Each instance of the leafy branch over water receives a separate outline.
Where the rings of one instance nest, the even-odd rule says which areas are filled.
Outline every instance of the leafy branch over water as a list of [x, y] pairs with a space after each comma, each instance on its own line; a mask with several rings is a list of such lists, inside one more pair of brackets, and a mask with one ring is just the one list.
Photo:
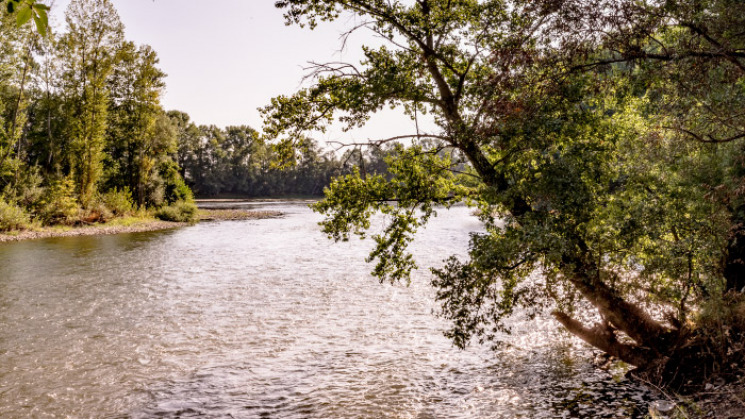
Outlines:
[[[289, 23], [312, 27], [345, 16], [365, 23], [352, 30], [371, 30], [388, 44], [377, 48], [364, 47], [364, 62], [320, 64], [310, 78], [314, 84], [288, 97], [277, 97], [264, 110], [266, 131], [289, 156], [310, 132], [321, 131], [336, 118], [348, 128], [363, 125], [372, 114], [386, 107], [398, 108], [416, 120], [418, 114], [432, 115], [438, 130], [430, 135], [411, 132], [412, 144], [387, 157], [389, 176], [369, 176], [360, 169], [335, 181], [315, 209], [326, 215], [323, 230], [334, 240], [348, 240], [353, 233], [365, 237], [373, 213], [387, 214], [388, 228], [374, 238], [376, 245], [370, 257], [381, 280], [406, 280], [415, 263], [406, 250], [416, 233], [435, 213], [435, 205], [463, 202], [478, 208], [487, 232], [473, 235], [468, 259], [450, 258], [444, 268], [433, 271], [443, 316], [453, 322], [448, 335], [461, 347], [474, 338], [485, 343], [510, 338], [502, 320], [520, 306], [530, 311], [550, 305], [558, 323], [584, 341], [639, 368], [635, 372], [651, 382], [678, 387], [714, 375], [733, 376], [744, 359], [745, 329], [744, 307], [745, 261], [742, 142], [745, 122], [742, 106], [745, 101], [745, 41], [742, 3], [725, 0], [642, 3], [630, 1], [471, 1], [288, 0], [276, 2]], [[720, 323], [728, 332], [719, 334], [711, 325]]]

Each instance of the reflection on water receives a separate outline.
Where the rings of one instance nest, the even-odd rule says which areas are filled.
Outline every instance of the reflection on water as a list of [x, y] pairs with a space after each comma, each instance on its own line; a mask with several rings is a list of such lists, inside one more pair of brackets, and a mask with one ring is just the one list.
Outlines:
[[[324, 418], [335, 417], [466, 418], [643, 417], [648, 396], [642, 389], [591, 366], [589, 352], [556, 331], [556, 324], [548, 320], [515, 324], [514, 348], [497, 354], [477, 345], [460, 352], [441, 334], [447, 325], [432, 315], [434, 305], [426, 271], [419, 271], [410, 287], [381, 285], [367, 273], [372, 268], [363, 261], [370, 242], [331, 243], [319, 232], [318, 217], [302, 205], [274, 202], [272, 206], [288, 215], [281, 219], [205, 223], [172, 231], [95, 237], [80, 237], [0, 244], [0, 417], [235, 417]], [[420, 266], [436, 265], [447, 255], [466, 251], [469, 232], [480, 227], [465, 207], [440, 212], [415, 247]]]

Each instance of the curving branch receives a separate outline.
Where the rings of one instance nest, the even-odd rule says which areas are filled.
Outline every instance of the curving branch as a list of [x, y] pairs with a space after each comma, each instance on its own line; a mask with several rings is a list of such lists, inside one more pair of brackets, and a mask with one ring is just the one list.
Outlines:
[[555, 319], [571, 333], [580, 338], [589, 344], [604, 351], [610, 355], [620, 359], [632, 365], [639, 367], [643, 367], [653, 359], [650, 349], [648, 349], [633, 345], [622, 343], [618, 341], [612, 328], [606, 323], [598, 323], [593, 328], [586, 327], [580, 322], [561, 311], [555, 311], [551, 313]]

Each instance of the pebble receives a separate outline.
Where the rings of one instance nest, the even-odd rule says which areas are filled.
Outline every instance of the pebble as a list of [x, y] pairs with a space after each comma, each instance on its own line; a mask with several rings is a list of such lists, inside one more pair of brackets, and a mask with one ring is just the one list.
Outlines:
[[665, 418], [675, 409], [676, 405], [675, 403], [670, 401], [664, 400], [658, 400], [650, 403], [649, 408], [649, 412], [652, 418]]

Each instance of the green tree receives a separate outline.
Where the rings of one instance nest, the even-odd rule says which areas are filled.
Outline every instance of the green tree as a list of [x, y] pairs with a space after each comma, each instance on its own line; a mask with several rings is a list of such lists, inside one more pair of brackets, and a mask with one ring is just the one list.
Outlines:
[[[675, 51], [667, 59], [638, 49], [615, 51], [612, 45], [621, 38], [627, 45], [652, 40], [658, 27], [637, 19], [653, 31], [630, 32], [627, 22], [586, 18], [590, 2], [527, 2], [419, 0], [415, 2], [371, 0], [288, 0], [276, 2], [290, 23], [313, 26], [351, 13], [389, 43], [379, 48], [364, 48], [365, 60], [359, 64], [323, 64], [312, 74], [315, 84], [289, 97], [278, 97], [264, 110], [266, 133], [279, 138], [279, 149], [292, 149], [310, 132], [322, 130], [336, 117], [348, 127], [364, 124], [372, 113], [388, 106], [397, 106], [414, 119], [419, 112], [434, 115], [437, 131], [409, 133], [371, 145], [408, 137], [412, 146], [398, 146], [386, 159], [390, 176], [356, 173], [335, 180], [315, 209], [325, 214], [324, 231], [336, 240], [347, 240], [353, 232], [364, 236], [374, 212], [383, 212], [391, 220], [384, 232], [373, 237], [376, 245], [369, 259], [376, 261], [375, 274], [383, 280], [404, 280], [416, 265], [406, 250], [416, 230], [435, 214], [435, 206], [464, 202], [479, 208], [486, 232], [472, 237], [468, 260], [450, 259], [442, 269], [433, 270], [443, 315], [454, 322], [448, 334], [461, 347], [474, 337], [484, 341], [499, 340], [506, 328], [502, 320], [520, 306], [530, 314], [549, 305], [557, 321], [584, 341], [645, 371], [652, 380], [678, 378], [681, 359], [711, 362], [706, 345], [688, 322], [712, 295], [721, 295], [725, 287], [720, 264], [726, 253], [728, 207], [712, 199], [705, 185], [722, 180], [732, 168], [732, 149], [681, 141], [658, 123], [664, 118], [657, 105], [669, 100], [638, 80], [644, 69], [632, 64], [678, 60]], [[602, 38], [602, 24], [615, 29], [610, 37]], [[590, 53], [588, 45], [608, 48]], [[609, 2], [609, 17], [617, 9]], [[596, 29], [584, 29], [589, 19]]]
[[68, 31], [60, 40], [60, 58], [64, 62], [63, 87], [65, 96], [66, 114], [70, 152], [69, 157], [77, 187], [80, 203], [85, 207], [91, 203], [102, 173], [102, 164], [108, 115], [109, 95], [108, 80], [116, 64], [117, 52], [123, 40], [123, 26], [114, 7], [109, 0], [76, 0], [71, 3], [66, 12]]
[[109, 170], [108, 183], [116, 188], [128, 187], [133, 193], [138, 205], [143, 206], [148, 202], [148, 186], [156, 173], [156, 160], [169, 153], [175, 144], [175, 132], [169, 132], [170, 123], [161, 117], [160, 97], [165, 84], [163, 80], [166, 75], [157, 67], [158, 59], [156, 54], [149, 46], [137, 47], [132, 42], [124, 42], [118, 52], [116, 64], [109, 80], [109, 89], [111, 97], [109, 116], [109, 130], [107, 152]]
[[180, 168], [181, 178], [195, 178], [193, 173], [197, 158], [196, 154], [199, 147], [200, 132], [198, 127], [190, 120], [190, 116], [184, 112], [178, 111], [169, 111], [167, 114], [176, 127], [178, 147], [177, 156], [177, 162]]
[[18, 165], [14, 161], [17, 154], [17, 146], [22, 134], [22, 128], [26, 119], [26, 110], [28, 103], [28, 94], [26, 90], [29, 83], [33, 61], [31, 51], [33, 39], [29, 31], [15, 28], [11, 21], [11, 17], [6, 15], [0, 15], [0, 178], [4, 188], [9, 182], [15, 171], [13, 167]]

